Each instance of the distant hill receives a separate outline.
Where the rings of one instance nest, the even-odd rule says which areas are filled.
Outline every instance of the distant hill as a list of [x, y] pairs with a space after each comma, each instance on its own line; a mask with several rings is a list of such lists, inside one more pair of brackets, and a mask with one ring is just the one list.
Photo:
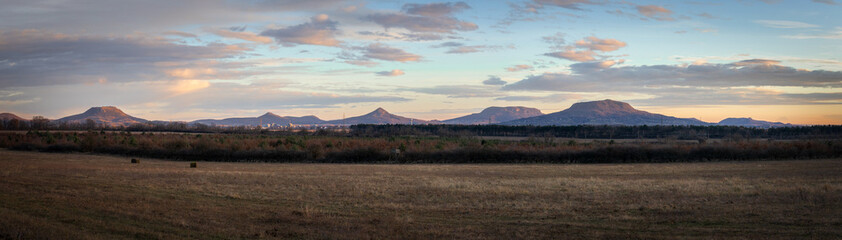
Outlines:
[[349, 125], [358, 124], [425, 124], [429, 122], [422, 120], [408, 118], [392, 114], [388, 112], [382, 108], [379, 108], [374, 111], [365, 115], [354, 117], [349, 118], [342, 120], [343, 119], [329, 121], [325, 122], [328, 124], [345, 124]]
[[[752, 127], [761, 128], [788, 127], [794, 125], [787, 123], [763, 121], [750, 118], [728, 118], [716, 123], [709, 123], [693, 118], [679, 118], [637, 110], [627, 103], [611, 100], [596, 101], [576, 103], [569, 108], [562, 111], [544, 115], [539, 109], [518, 106], [502, 107], [489, 107], [480, 112], [460, 117], [442, 121], [434, 120], [429, 121], [409, 118], [392, 114], [380, 107], [365, 115], [348, 118], [326, 121], [312, 115], [298, 117], [290, 116], [280, 116], [270, 112], [257, 117], [228, 118], [224, 119], [206, 119], [196, 120], [190, 123], [224, 126], [293, 125], [322, 125], [387, 124], [459, 124], [466, 125], [485, 124], [518, 125], [533, 125], [537, 126], [554, 125], [562, 126], [567, 125], [691, 125], [706, 126], [711, 125]], [[83, 113], [58, 119], [52, 122], [57, 123], [67, 122], [69, 123], [84, 124], [88, 118], [99, 124], [104, 124], [110, 126], [127, 126], [138, 123], [166, 124], [170, 121], [150, 121], [128, 115], [121, 110], [113, 106], [93, 107]], [[11, 113], [0, 113], [0, 120], [17, 119], [23, 121], [29, 121]]]
[[694, 118], [679, 118], [646, 112], [635, 109], [628, 103], [610, 100], [603, 100], [601, 101], [584, 102], [574, 104], [569, 108], [559, 112], [533, 117], [515, 120], [501, 123], [505, 125], [613, 125], [713, 125]]
[[149, 122], [147, 120], [131, 116], [125, 113], [121, 110], [113, 106], [105, 106], [101, 107], [92, 107], [83, 113], [62, 118], [54, 121], [61, 123], [61, 122], [76, 123], [85, 123], [86, 119], [90, 119], [99, 124], [104, 124], [110, 126], [127, 126], [132, 124]]
[[198, 123], [210, 125], [233, 126], [264, 126], [268, 124], [279, 125], [287, 125], [291, 124], [298, 125], [306, 125], [321, 124], [325, 122], [325, 121], [315, 116], [310, 115], [310, 116], [297, 117], [289, 116], [280, 116], [270, 112], [268, 112], [258, 117], [228, 118], [219, 120], [209, 119], [205, 119], [193, 121], [192, 123]]
[[525, 118], [539, 116], [544, 114], [539, 109], [517, 106], [515, 107], [490, 107], [485, 109], [479, 113], [476, 113], [461, 117], [442, 121], [445, 124], [463, 124], [467, 125], [488, 124], [492, 124], [510, 121]]
[[0, 113], [0, 120], [7, 120], [16, 119], [21, 121], [25, 121], [26, 119], [20, 117], [14, 114], [10, 113]]
[[729, 126], [739, 126], [750, 127], [765, 128], [784, 127], [788, 127], [793, 126], [792, 124], [779, 122], [772, 122], [759, 120], [755, 120], [749, 117], [750, 118], [727, 118], [719, 122], [718, 125]]

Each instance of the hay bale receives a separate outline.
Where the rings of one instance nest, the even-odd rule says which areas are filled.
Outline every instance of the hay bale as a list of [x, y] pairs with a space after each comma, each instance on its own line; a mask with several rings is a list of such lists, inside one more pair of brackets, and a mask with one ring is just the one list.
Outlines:
[[191, 168], [197, 168], [197, 163], [195, 162], [191, 162], [190, 165]]
[[140, 163], [140, 160], [132, 158], [131, 161], [131, 163], [138, 164]]

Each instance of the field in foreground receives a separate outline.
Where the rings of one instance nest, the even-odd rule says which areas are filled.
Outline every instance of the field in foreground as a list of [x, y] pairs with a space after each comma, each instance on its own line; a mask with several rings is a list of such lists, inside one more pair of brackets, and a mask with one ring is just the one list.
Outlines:
[[423, 239], [434, 238], [530, 239], [535, 238], [749, 238], [754, 239], [785, 238], [842, 238], [842, 160], [643, 164], [555, 165], [381, 165], [238, 163], [198, 162], [198, 168], [192, 169], [184, 162], [141, 159], [141, 164], [131, 164], [128, 158], [80, 154], [57, 154], [0, 150], [0, 238], [99, 238], [196, 238], [207, 239], [254, 238], [356, 239], [377, 238]]

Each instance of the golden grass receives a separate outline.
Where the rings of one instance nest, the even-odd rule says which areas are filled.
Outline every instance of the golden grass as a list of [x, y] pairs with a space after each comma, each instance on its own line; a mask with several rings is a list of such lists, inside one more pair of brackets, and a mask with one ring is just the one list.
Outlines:
[[197, 168], [190, 168], [188, 162], [141, 159], [142, 164], [130, 164], [130, 158], [79, 154], [54, 154], [0, 150], [0, 238], [84, 238], [103, 239], [126, 238], [233, 238], [418, 239], [441, 238], [451, 239], [620, 238], [749, 238], [753, 239], [786, 238], [842, 238], [842, 160], [652, 164], [563, 165], [382, 165], [233, 163], [199, 162]]

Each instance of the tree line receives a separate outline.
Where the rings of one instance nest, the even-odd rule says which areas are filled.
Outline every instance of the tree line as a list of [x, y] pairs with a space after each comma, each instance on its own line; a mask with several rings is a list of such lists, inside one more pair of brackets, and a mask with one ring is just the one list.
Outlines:
[[645, 125], [631, 126], [599, 125], [553, 126], [515, 126], [493, 125], [354, 125], [349, 128], [355, 136], [379, 137], [386, 136], [494, 136], [539, 137], [573, 138], [588, 139], [659, 139], [664, 138], [685, 140], [723, 139], [727, 138], [740, 139], [837, 139], [842, 138], [842, 125], [829, 125], [797, 126], [773, 128], [759, 128], [736, 126], [691, 126], [659, 125], [649, 126]]
[[735, 126], [708, 126], [646, 125], [628, 126], [606, 125], [548, 126], [463, 125], [445, 125], [441, 124], [413, 125], [388, 124], [384, 125], [363, 124], [346, 127], [342, 126], [318, 125], [303, 127], [275, 129], [266, 129], [256, 126], [221, 126], [182, 122], [168, 122], [160, 121], [144, 123], [137, 123], [125, 126], [112, 126], [88, 120], [84, 122], [56, 122], [37, 116], [30, 120], [9, 119], [0, 121], [0, 130], [93, 130], [145, 132], [221, 133], [294, 135], [303, 132], [314, 132], [320, 135], [377, 137], [396, 136], [430, 136], [453, 137], [490, 136], [574, 138], [577, 139], [675, 139], [682, 140], [735, 139], [842, 139], [842, 125], [827, 125], [795, 126], [771, 128], [762, 128]]
[[444, 137], [404, 136], [373, 137], [317, 135], [313, 132], [296, 135], [263, 134], [187, 133], [146, 133], [91, 131], [68, 132], [30, 131], [24, 133], [0, 132], [0, 148], [27, 151], [101, 153], [137, 157], [143, 157], [190, 161], [275, 162], [354, 163], [640, 163], [751, 160], [767, 160], [837, 158], [842, 157], [842, 140], [754, 140], [750, 141], [735, 139], [691, 143], [679, 141], [660, 141], [656, 142], [600, 140], [592, 141], [557, 141], [551, 138], [528, 138], [516, 141], [483, 139], [470, 137]]

